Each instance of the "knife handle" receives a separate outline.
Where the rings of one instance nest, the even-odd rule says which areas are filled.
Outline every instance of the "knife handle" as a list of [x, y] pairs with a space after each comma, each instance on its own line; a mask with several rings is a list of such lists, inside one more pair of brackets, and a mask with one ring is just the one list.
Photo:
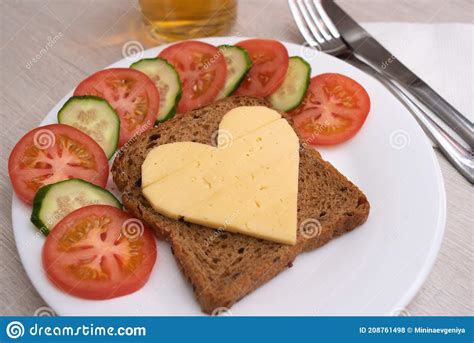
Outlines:
[[474, 125], [464, 116], [438, 94], [423, 81], [418, 78], [415, 81], [408, 85], [400, 84], [408, 89], [411, 94], [412, 94], [424, 105], [442, 120], [468, 144], [471, 149], [474, 149]]
[[472, 152], [467, 150], [461, 145], [447, 132], [434, 121], [410, 98], [407, 91], [388, 78], [383, 74], [380, 73], [375, 69], [351, 54], [346, 60], [348, 62], [372, 76], [378, 80], [396, 96], [407, 108], [414, 116], [417, 121], [429, 138], [434, 141], [439, 149], [452, 165], [472, 184], [474, 184], [474, 164]]

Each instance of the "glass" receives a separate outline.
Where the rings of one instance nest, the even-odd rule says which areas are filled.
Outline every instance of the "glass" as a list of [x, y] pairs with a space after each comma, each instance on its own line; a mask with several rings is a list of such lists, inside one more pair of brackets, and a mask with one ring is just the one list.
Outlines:
[[152, 37], [159, 41], [166, 42], [193, 38], [198, 37], [223, 35], [228, 32], [235, 20], [237, 4], [237, 0], [139, 0], [144, 22]]

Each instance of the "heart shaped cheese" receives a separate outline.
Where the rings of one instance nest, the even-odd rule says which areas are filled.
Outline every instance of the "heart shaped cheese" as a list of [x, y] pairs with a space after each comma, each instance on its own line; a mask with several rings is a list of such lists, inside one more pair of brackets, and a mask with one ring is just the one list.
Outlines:
[[193, 142], [182, 142], [160, 145], [149, 152], [142, 166], [142, 192], [155, 210], [165, 216], [227, 231], [236, 232], [285, 244], [296, 244], [299, 149], [298, 138], [291, 126], [275, 111], [265, 107], [255, 107], [238, 107], [228, 112], [223, 118], [219, 126], [217, 141], [217, 147]]

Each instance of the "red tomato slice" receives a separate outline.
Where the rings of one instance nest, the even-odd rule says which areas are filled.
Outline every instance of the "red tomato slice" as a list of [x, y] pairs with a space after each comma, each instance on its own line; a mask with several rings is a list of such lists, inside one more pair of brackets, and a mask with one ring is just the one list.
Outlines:
[[298, 130], [309, 144], [318, 145], [329, 145], [341, 143], [353, 137], [363, 125], [370, 110], [370, 99], [365, 89], [359, 83], [348, 77], [340, 74], [329, 73], [316, 76], [312, 78], [304, 99], [301, 105], [290, 113]]
[[209, 44], [197, 41], [184, 41], [170, 46], [163, 50], [158, 56], [165, 59], [174, 66], [178, 73], [182, 83], [182, 96], [178, 106], [178, 112], [180, 113], [204, 106], [208, 104], [214, 100], [224, 86], [226, 80], [227, 68], [226, 63], [221, 51], [215, 47]]
[[61, 124], [52, 124], [34, 129], [21, 138], [12, 151], [9, 158], [8, 165], [9, 175], [14, 189], [18, 197], [27, 204], [31, 204], [37, 190], [45, 185], [72, 178], [80, 178], [102, 187], [106, 185], [109, 172], [108, 160], [103, 150], [91, 137], [79, 130], [70, 126]]
[[120, 118], [120, 136], [119, 145], [120, 147], [136, 134], [143, 132], [153, 126], [158, 114], [159, 106], [159, 94], [153, 82], [143, 73], [137, 70], [125, 68], [113, 68], [103, 70], [95, 73], [84, 80], [78, 85], [74, 92], [75, 96], [93, 95], [101, 97], [108, 101]]
[[152, 233], [141, 221], [114, 207], [106, 205], [91, 205], [74, 211], [61, 220], [54, 228], [48, 236], [43, 247], [42, 257], [44, 268], [48, 277], [57, 287], [70, 294], [79, 297], [89, 299], [108, 299], [132, 293], [138, 290], [147, 282], [156, 260], [156, 242]]
[[237, 43], [236, 45], [246, 49], [252, 61], [252, 66], [237, 90], [232, 94], [237, 95], [244, 95], [266, 97], [276, 91], [283, 82], [288, 68], [289, 61], [288, 52], [284, 45], [279, 42], [274, 40], [256, 39], [250, 39]]

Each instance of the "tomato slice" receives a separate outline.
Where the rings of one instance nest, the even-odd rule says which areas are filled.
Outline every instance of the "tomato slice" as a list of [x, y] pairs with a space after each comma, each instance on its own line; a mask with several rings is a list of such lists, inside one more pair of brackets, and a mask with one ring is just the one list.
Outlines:
[[106, 205], [91, 205], [74, 211], [60, 221], [48, 236], [43, 247], [42, 257], [44, 268], [48, 277], [57, 287], [70, 294], [79, 297], [89, 299], [108, 299], [132, 293], [141, 288], [148, 280], [156, 260], [156, 241], [151, 231], [141, 221], [114, 207]]
[[370, 110], [370, 99], [365, 89], [359, 83], [348, 77], [340, 74], [328, 73], [316, 76], [312, 78], [306, 94], [302, 104], [290, 113], [297, 129], [308, 143], [314, 145], [331, 145], [341, 143], [353, 137], [363, 125]]
[[123, 146], [126, 142], [136, 134], [143, 132], [153, 126], [158, 114], [159, 106], [159, 94], [153, 82], [143, 73], [137, 70], [125, 68], [113, 68], [103, 70], [95, 73], [84, 80], [78, 85], [74, 92], [74, 96], [94, 95], [103, 98], [109, 102], [116, 112], [120, 119], [120, 135], [119, 146]]
[[224, 86], [226, 80], [227, 68], [226, 63], [221, 51], [215, 47], [209, 44], [197, 41], [184, 41], [170, 46], [163, 50], [158, 56], [165, 59], [174, 66], [178, 73], [182, 83], [182, 96], [178, 106], [178, 113], [184, 112], [207, 105], [215, 99]]
[[279, 42], [274, 40], [258, 39], [248, 39], [235, 44], [247, 50], [252, 62], [252, 66], [237, 90], [232, 94], [237, 95], [244, 95], [266, 97], [276, 91], [283, 82], [288, 68], [289, 61], [288, 52], [284, 45]]
[[109, 172], [108, 160], [103, 150], [90, 136], [71, 126], [60, 124], [52, 124], [34, 129], [22, 137], [11, 152], [8, 163], [9, 175], [14, 189], [18, 197], [27, 204], [31, 204], [37, 190], [45, 185], [72, 178], [80, 178], [102, 187], [106, 185]]

